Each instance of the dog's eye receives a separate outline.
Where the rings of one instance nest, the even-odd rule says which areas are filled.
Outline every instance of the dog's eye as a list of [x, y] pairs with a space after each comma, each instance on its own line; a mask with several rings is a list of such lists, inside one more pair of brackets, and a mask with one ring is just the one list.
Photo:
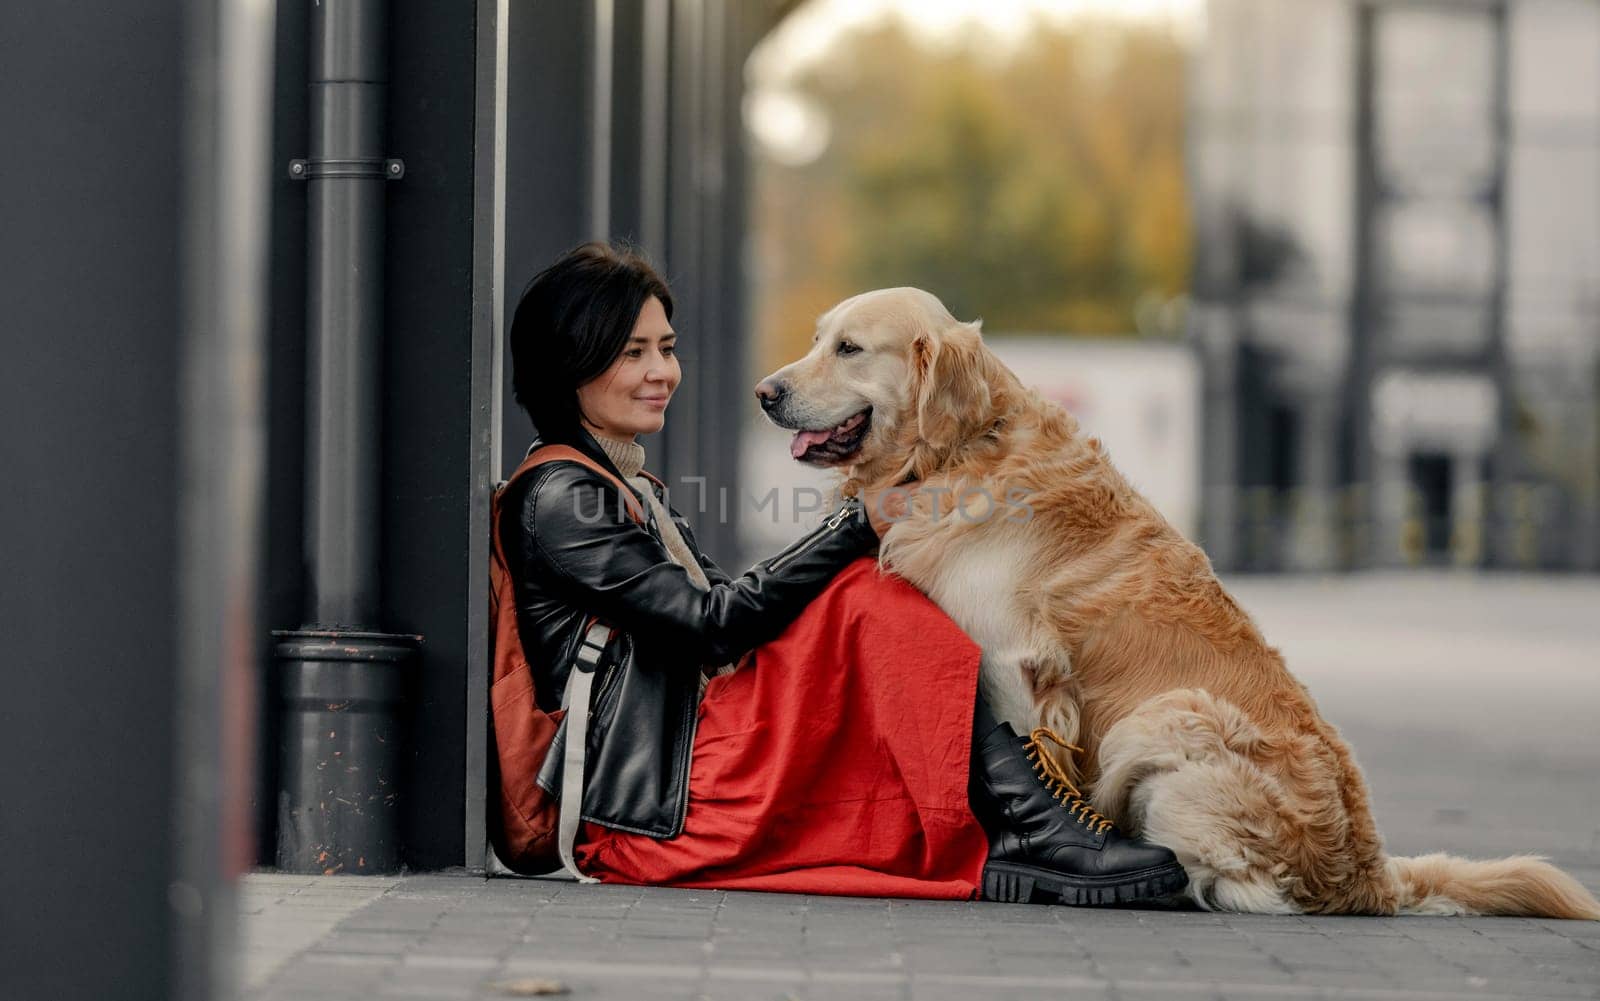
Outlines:
[[838, 344], [836, 353], [843, 356], [852, 355], [861, 351], [860, 347], [844, 340]]

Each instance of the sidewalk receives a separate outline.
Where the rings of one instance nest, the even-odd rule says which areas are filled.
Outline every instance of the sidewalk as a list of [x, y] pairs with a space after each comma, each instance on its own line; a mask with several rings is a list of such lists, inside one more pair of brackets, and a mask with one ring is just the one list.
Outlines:
[[253, 968], [254, 999], [505, 998], [540, 981], [558, 981], [575, 999], [935, 999], [1354, 998], [1426, 1001], [1466, 998], [1600, 998], [1600, 924], [1513, 919], [1264, 917], [1014, 905], [892, 901], [594, 886], [554, 881], [488, 880], [434, 874], [372, 884], [279, 876], [251, 876], [244, 892], [247, 922], [282, 924], [362, 901], [302, 953]]
[[[557, 982], [575, 999], [695, 999], [775, 1001], [794, 999], [951, 999], [1338, 998], [1431, 1001], [1465, 998], [1600, 998], [1600, 923], [1480, 918], [1318, 918], [1218, 915], [1196, 912], [855, 899], [578, 885], [564, 880], [484, 879], [431, 873], [401, 879], [251, 875], [241, 889], [243, 975], [249, 1001], [506, 998], [542, 982]], [[1600, 697], [1600, 582], [1586, 580], [1439, 577], [1229, 582], [1352, 743], [1371, 784], [1379, 826], [1396, 855], [1441, 850], [1480, 856], [1540, 852], [1600, 891], [1600, 743], [1592, 723]]]

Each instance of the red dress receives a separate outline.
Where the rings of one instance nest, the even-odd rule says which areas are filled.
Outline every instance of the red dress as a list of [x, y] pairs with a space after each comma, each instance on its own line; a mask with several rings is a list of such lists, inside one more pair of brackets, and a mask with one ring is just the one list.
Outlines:
[[872, 557], [849, 564], [780, 636], [748, 653], [736, 673], [711, 680], [701, 705], [691, 764], [687, 813], [682, 834], [666, 841], [585, 823], [575, 853], [579, 868], [605, 882], [864, 896], [974, 899], [987, 853], [987, 840], [968, 803], [967, 784], [980, 649], [933, 601], [899, 577], [879, 574]]

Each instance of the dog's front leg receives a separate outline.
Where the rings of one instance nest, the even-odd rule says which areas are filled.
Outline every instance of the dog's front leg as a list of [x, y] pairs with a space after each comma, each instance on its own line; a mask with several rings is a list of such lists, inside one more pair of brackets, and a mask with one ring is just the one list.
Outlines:
[[[985, 698], [999, 719], [1010, 724], [1020, 734], [1026, 736], [1036, 727], [1047, 727], [1068, 744], [1077, 741], [1080, 720], [1078, 707], [1072, 693], [1069, 657], [1066, 652], [1032, 646], [1008, 646], [997, 649], [985, 648], [981, 663], [980, 684]], [[1080, 775], [1079, 763], [1068, 750], [1046, 741], [1046, 749], [1075, 781]]]

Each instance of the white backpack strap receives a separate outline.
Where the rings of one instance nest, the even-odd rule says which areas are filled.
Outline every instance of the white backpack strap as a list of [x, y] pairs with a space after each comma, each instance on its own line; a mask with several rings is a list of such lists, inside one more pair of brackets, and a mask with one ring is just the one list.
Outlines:
[[581, 882], [594, 883], [599, 881], [580, 872], [574, 858], [574, 847], [579, 830], [584, 792], [585, 763], [591, 692], [597, 667], [605, 645], [612, 633], [611, 627], [596, 621], [587, 631], [577, 654], [577, 661], [571, 670], [565, 696], [567, 729], [559, 809], [558, 848], [563, 865]]

